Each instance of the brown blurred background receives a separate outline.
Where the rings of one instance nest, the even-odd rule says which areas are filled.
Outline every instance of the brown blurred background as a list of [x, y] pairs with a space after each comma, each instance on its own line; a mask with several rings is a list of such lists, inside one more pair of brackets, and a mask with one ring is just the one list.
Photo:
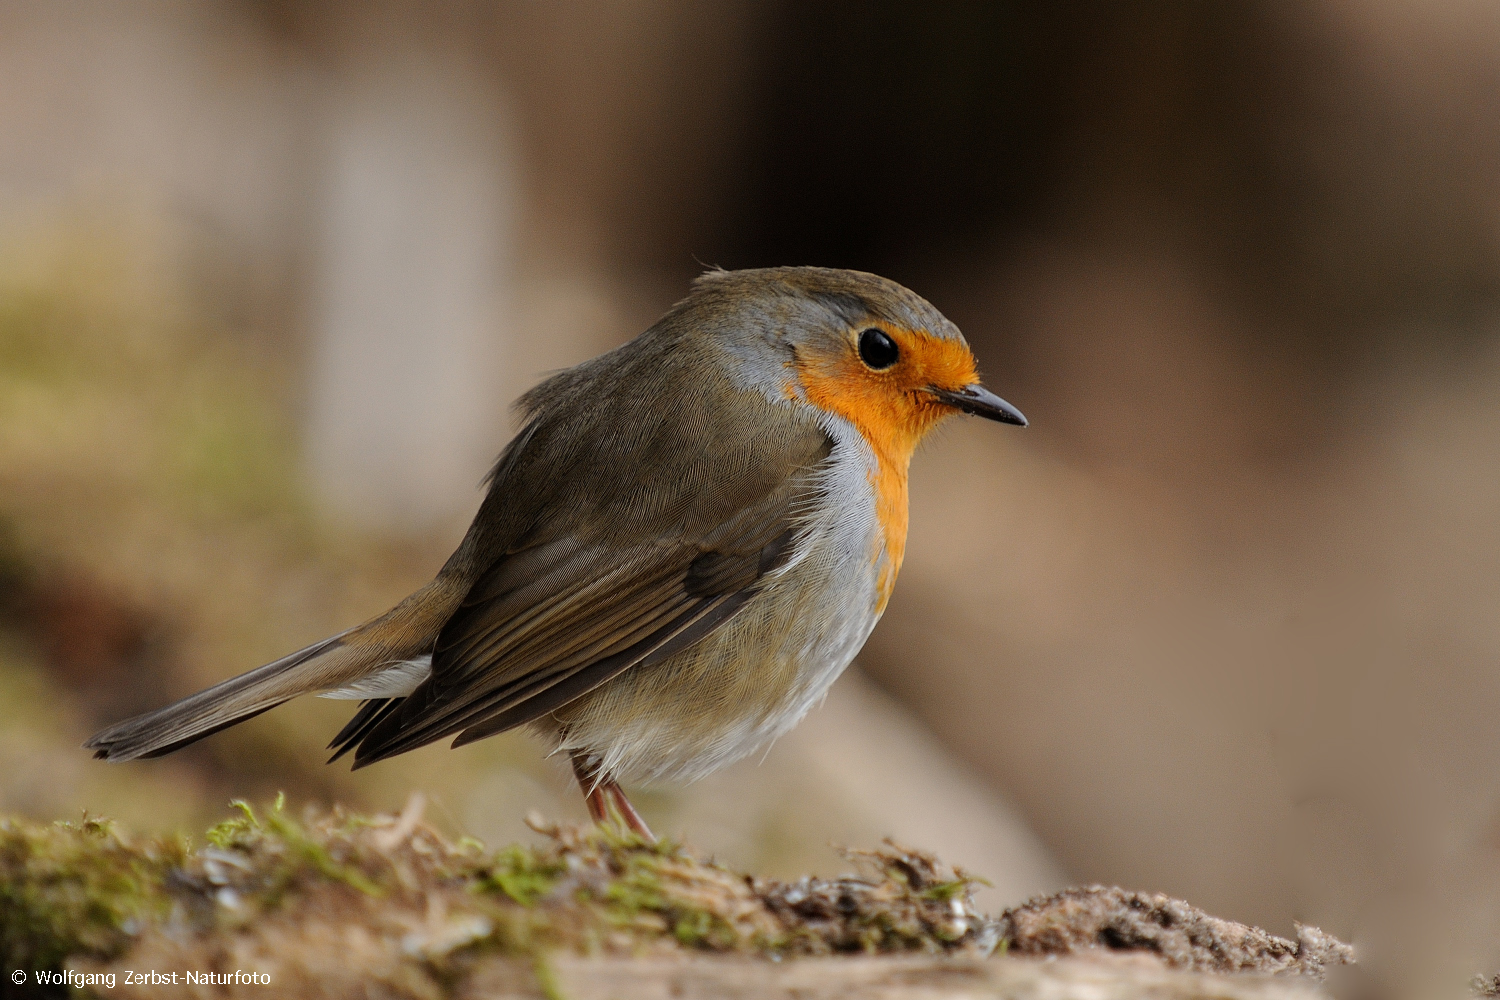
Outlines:
[[702, 267], [811, 263], [875, 270], [915, 287], [966, 330], [991, 384], [1032, 418], [1026, 433], [956, 422], [917, 458], [907, 567], [885, 620], [830, 702], [769, 754], [691, 788], [646, 793], [652, 820], [737, 863], [780, 874], [840, 867], [825, 845], [899, 834], [992, 877], [992, 908], [1069, 881], [1161, 890], [1285, 934], [1301, 919], [1362, 943], [1375, 966], [1400, 962], [1449, 979], [1500, 964], [1500, 9], [1492, 0], [1026, 4], [1018, 0], [562, 3], [77, 2], [0, 4], [0, 810], [59, 817], [85, 808], [156, 828], [198, 824], [231, 796], [273, 793], [392, 809], [421, 787], [439, 824], [496, 841], [522, 836], [525, 809], [581, 818], [565, 774], [519, 734], [453, 752], [436, 747], [357, 774], [323, 766], [319, 749], [352, 705], [291, 705], [163, 761], [106, 768], [76, 748], [94, 727], [265, 661], [379, 611], [434, 572], [478, 505], [477, 482], [513, 428], [507, 404], [546, 371], [582, 360], [643, 330]]

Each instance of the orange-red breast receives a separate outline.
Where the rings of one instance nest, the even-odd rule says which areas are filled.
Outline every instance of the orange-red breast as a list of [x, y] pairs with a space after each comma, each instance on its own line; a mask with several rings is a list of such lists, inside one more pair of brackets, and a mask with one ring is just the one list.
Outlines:
[[958, 329], [922, 298], [894, 282], [866, 273], [810, 267], [705, 273], [682, 302], [630, 343], [547, 379], [522, 399], [526, 425], [500, 456], [474, 524], [435, 579], [382, 616], [156, 711], [110, 726], [85, 745], [111, 761], [159, 756], [305, 693], [364, 702], [330, 746], [360, 767], [453, 735], [454, 747], [528, 723], [572, 762], [595, 819], [613, 810], [645, 836], [650, 833], [619, 787], [618, 780], [693, 779], [753, 751], [797, 723], [859, 651], [889, 600], [907, 540], [907, 465], [917, 444], [941, 419], [960, 411], [1025, 426], [1020, 412], [979, 385], [974, 357]]

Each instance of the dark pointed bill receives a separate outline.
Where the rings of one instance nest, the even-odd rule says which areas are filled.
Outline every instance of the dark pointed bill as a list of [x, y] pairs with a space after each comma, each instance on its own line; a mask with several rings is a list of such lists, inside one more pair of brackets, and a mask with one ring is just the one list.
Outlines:
[[972, 384], [953, 391], [929, 385], [927, 391], [939, 400], [966, 413], [1022, 427], [1028, 426], [1026, 418], [1017, 408], [978, 384]]

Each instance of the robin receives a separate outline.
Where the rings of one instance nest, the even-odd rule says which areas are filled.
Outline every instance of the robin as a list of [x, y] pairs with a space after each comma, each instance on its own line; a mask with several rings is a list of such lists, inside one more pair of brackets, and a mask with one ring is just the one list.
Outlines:
[[907, 471], [916, 444], [945, 417], [960, 412], [1025, 427], [1023, 414], [978, 383], [975, 360], [960, 331], [928, 302], [897, 283], [863, 272], [795, 267], [704, 273], [686, 297], [634, 341], [547, 379], [520, 400], [526, 423], [490, 471], [485, 499], [461, 544], [431, 582], [372, 620], [162, 708], [106, 728], [84, 746], [114, 761], [161, 756], [306, 693], [363, 703], [328, 746], [359, 768], [453, 735], [456, 747], [527, 724], [570, 760], [595, 822], [615, 817], [649, 840], [652, 833], [620, 788], [620, 781], [692, 780], [764, 746], [798, 722], [853, 659], [886, 607], [903, 557], [908, 522]]

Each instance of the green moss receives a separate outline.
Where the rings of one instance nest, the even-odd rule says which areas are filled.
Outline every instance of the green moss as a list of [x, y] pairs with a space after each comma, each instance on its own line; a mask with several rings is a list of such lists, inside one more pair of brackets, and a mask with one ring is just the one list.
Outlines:
[[[208, 831], [208, 841], [221, 848], [238, 850], [248, 854], [261, 853], [276, 859], [271, 866], [264, 901], [271, 905], [279, 903], [283, 893], [309, 869], [327, 879], [341, 882], [373, 897], [381, 898], [386, 892], [358, 868], [335, 857], [330, 848], [331, 838], [311, 836], [305, 828], [285, 812], [285, 795], [279, 793], [263, 822], [245, 800], [232, 800], [231, 807], [240, 810], [241, 815], [219, 823]], [[346, 825], [352, 828], [362, 824], [359, 818], [348, 818]]]
[[[259, 834], [262, 827], [250, 804], [239, 798], [230, 803], [231, 808], [240, 810], [241, 816], [233, 816], [216, 824], [207, 831], [206, 838], [211, 844], [222, 849], [229, 849], [246, 845]], [[283, 801], [279, 795], [278, 803]]]
[[477, 889], [501, 892], [522, 906], [533, 907], [553, 889], [566, 870], [566, 866], [556, 859], [542, 860], [533, 849], [520, 845], [512, 845], [503, 849], [497, 854], [493, 865], [482, 873]]
[[186, 845], [172, 838], [127, 842], [109, 823], [85, 818], [78, 823], [62, 822], [44, 826], [0, 818], [0, 954], [9, 968], [54, 968], [70, 955], [104, 959], [119, 954], [142, 928], [167, 916], [171, 898], [165, 887], [172, 872], [181, 866], [186, 856]]
[[689, 891], [673, 891], [686, 888], [684, 874], [692, 875], [691, 865], [685, 872], [682, 867], [683, 855], [677, 845], [665, 842], [654, 850], [627, 849], [618, 853], [613, 875], [602, 895], [607, 919], [619, 926], [638, 926], [644, 913], [658, 918], [680, 945], [717, 950], [735, 950], [747, 946], [772, 946], [778, 935], [748, 933], [748, 937], [714, 906], [722, 897]]
[[472, 839], [452, 844], [415, 819], [367, 818], [337, 810], [292, 817], [281, 797], [264, 809], [236, 800], [233, 814], [207, 831], [207, 845], [195, 852], [179, 840], [128, 841], [102, 821], [42, 826], [11, 820], [0, 824], [0, 936], [12, 967], [54, 967], [66, 960], [106, 960], [124, 953], [139, 938], [166, 929], [174, 947], [197, 940], [207, 956], [217, 935], [269, 933], [277, 926], [297, 940], [302, 926], [362, 926], [366, 939], [442, 978], [462, 956], [489, 949], [534, 958], [558, 947], [582, 952], [659, 947], [746, 953], [823, 953], [835, 951], [945, 950], [977, 945], [983, 919], [968, 907], [969, 880], [923, 855], [893, 847], [857, 856], [875, 876], [783, 884], [758, 881], [695, 856], [679, 843], [650, 844], [616, 828], [541, 826], [551, 842], [541, 847], [512, 845], [490, 854]]
[[961, 878], [936, 884], [923, 890], [921, 894], [924, 899], [940, 902], [946, 902], [971, 891], [974, 884], [981, 881], [973, 878]]

